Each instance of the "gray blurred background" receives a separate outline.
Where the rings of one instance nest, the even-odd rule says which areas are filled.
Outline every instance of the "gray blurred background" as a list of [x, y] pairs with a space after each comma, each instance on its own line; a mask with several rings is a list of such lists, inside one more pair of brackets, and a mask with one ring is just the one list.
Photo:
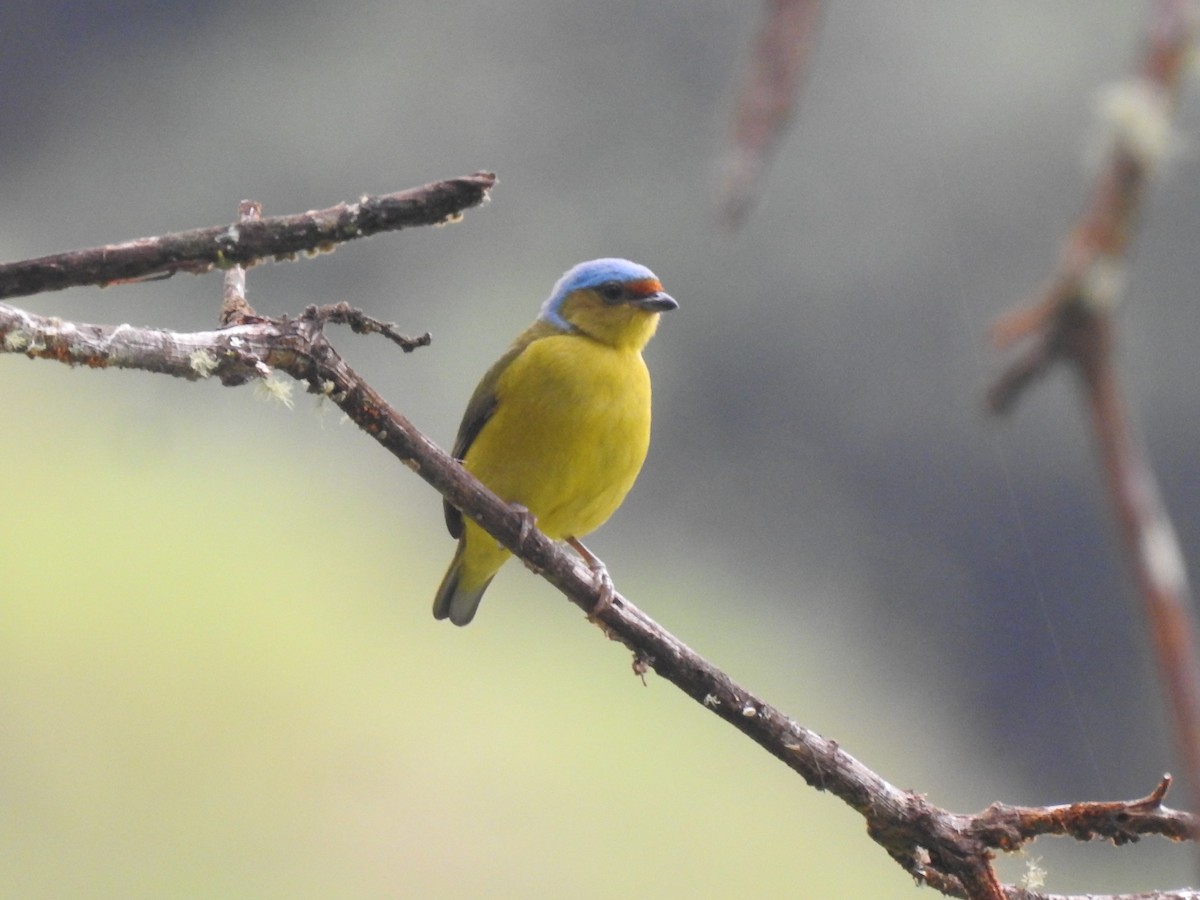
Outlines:
[[[382, 341], [334, 335], [347, 359], [432, 437], [448, 447], [470, 390], [570, 264], [599, 255], [625, 255], [652, 267], [679, 302], [648, 351], [656, 398], [653, 447], [638, 487], [589, 545], [606, 560], [620, 590], [720, 666], [894, 781], [953, 808], [1142, 796], [1174, 762], [1144, 627], [1121, 560], [1075, 385], [1060, 371], [1000, 422], [984, 415], [981, 396], [1001, 364], [987, 343], [988, 324], [1043, 283], [1089, 185], [1098, 92], [1134, 69], [1147, 7], [1132, 0], [831, 2], [795, 121], [765, 181], [762, 202], [736, 234], [718, 227], [714, 200], [737, 81], [759, 14], [758, 4], [672, 0], [297, 4], [14, 2], [0, 8], [0, 258], [11, 260], [232, 220], [243, 197], [285, 214], [488, 168], [501, 178], [491, 203], [454, 226], [375, 237], [317, 259], [251, 271], [250, 302], [269, 315], [342, 298], [435, 341], [408, 357]], [[622, 896], [911, 896], [911, 884], [867, 838], [859, 821], [652, 678], [647, 689], [551, 589], [513, 565], [494, 584], [474, 625], [461, 633], [429, 618], [431, 594], [452, 551], [433, 491], [303, 395], [292, 413], [239, 392], [138, 374], [80, 372], [3, 358], [9, 499], [0, 532], [8, 571], [0, 590], [0, 864], [20, 896]], [[1197, 106], [1185, 91], [1179, 152], [1150, 197], [1121, 312], [1121, 370], [1186, 549], [1200, 544], [1196, 380]], [[214, 326], [222, 287], [218, 275], [35, 297], [20, 305], [65, 318], [202, 330]], [[1054, 891], [1168, 887], [1191, 880], [1188, 852], [1155, 844], [1116, 850], [1043, 843]]]

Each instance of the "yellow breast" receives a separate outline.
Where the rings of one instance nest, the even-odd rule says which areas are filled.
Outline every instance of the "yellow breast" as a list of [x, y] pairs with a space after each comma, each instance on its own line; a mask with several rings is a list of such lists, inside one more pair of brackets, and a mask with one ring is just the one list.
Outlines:
[[648, 449], [651, 419], [651, 391], [648, 371], [638, 349], [614, 347], [578, 334], [560, 334], [534, 340], [496, 380], [496, 410], [465, 455], [464, 466], [506, 501], [523, 505], [536, 516], [538, 527], [551, 538], [582, 537], [606, 521], [620, 504], [637, 477]]

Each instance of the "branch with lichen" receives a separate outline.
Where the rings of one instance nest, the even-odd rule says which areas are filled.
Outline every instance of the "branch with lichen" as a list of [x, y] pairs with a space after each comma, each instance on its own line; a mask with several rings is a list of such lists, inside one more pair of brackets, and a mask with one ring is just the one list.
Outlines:
[[[212, 331], [181, 333], [159, 329], [66, 322], [0, 303], [0, 351], [91, 368], [137, 369], [194, 380], [213, 378], [230, 387], [254, 381], [287, 402], [290, 378], [305, 384], [307, 391], [336, 404], [353, 422], [586, 612], [605, 634], [632, 650], [634, 672], [640, 675], [652, 670], [776, 757], [817, 789], [835, 794], [864, 817], [869, 835], [912, 877], [948, 896], [986, 900], [1046, 900], [1050, 896], [1000, 882], [992, 864], [995, 852], [1010, 852], [1045, 834], [1124, 844], [1150, 834], [1177, 840], [1194, 839], [1199, 825], [1195, 817], [1162, 805], [1170, 782], [1166, 777], [1149, 796], [1138, 800], [1039, 808], [994, 805], [972, 816], [937, 808], [922, 795], [895, 787], [828, 738], [802, 726], [688, 647], [618, 592], [602, 605], [602, 588], [585, 562], [529, 525], [525, 512], [504, 503], [390, 405], [345, 362], [326, 336], [327, 325], [345, 324], [358, 333], [382, 335], [408, 351], [427, 344], [429, 335], [406, 339], [397, 329], [345, 304], [307, 308], [300, 316], [271, 319], [256, 315], [245, 298], [245, 273], [234, 268], [226, 273], [221, 318], [230, 324]], [[1198, 898], [1187, 890], [1156, 894], [1161, 900]], [[253, 204], [242, 204], [242, 223], [259, 215]]]
[[1158, 0], [1151, 9], [1152, 23], [1140, 74], [1105, 93], [1102, 110], [1109, 125], [1109, 146], [1085, 211], [1064, 242], [1059, 267], [1038, 298], [1000, 319], [993, 332], [996, 343], [1003, 348], [1020, 347], [1019, 355], [994, 384], [988, 398], [994, 412], [1008, 412], [1027, 388], [1060, 362], [1078, 373], [1107, 480], [1108, 491], [1149, 625], [1191, 808], [1200, 811], [1200, 650], [1183, 552], [1120, 387], [1113, 355], [1116, 336], [1114, 312], [1123, 289], [1125, 260], [1143, 208], [1147, 187], [1172, 149], [1172, 117], [1191, 52], [1195, 26], [1188, 0]]

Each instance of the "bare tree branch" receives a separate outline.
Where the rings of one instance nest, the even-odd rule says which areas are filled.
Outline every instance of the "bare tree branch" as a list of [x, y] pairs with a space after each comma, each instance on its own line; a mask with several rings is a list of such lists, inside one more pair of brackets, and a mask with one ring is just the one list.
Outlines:
[[1200, 811], [1200, 651], [1185, 561], [1174, 529], [1121, 392], [1113, 358], [1115, 336], [1114, 311], [1121, 290], [1122, 270], [1143, 205], [1146, 188], [1170, 148], [1172, 115], [1190, 56], [1195, 27], [1188, 0], [1156, 0], [1141, 75], [1111, 91], [1107, 103], [1113, 134], [1108, 157], [1096, 180], [1088, 206], [1064, 244], [1058, 271], [1036, 301], [1005, 316], [995, 327], [994, 337], [1001, 347], [1024, 342], [1024, 352], [995, 383], [988, 397], [995, 412], [1008, 411], [1027, 387], [1061, 360], [1079, 373], [1126, 554], [1142, 598], [1171, 715], [1177, 756], [1182, 764], [1190, 808]]
[[[1148, 798], [1122, 803], [1082, 803], [1042, 809], [995, 805], [975, 816], [956, 814], [934, 806], [922, 795], [895, 787], [830, 740], [806, 728], [741, 685], [676, 638], [618, 593], [593, 619], [606, 635], [633, 650], [635, 673], [653, 670], [785, 763], [816, 789], [833, 793], [865, 817], [869, 833], [912, 877], [950, 896], [994, 900], [1044, 897], [1000, 883], [992, 865], [993, 852], [1013, 850], [1040, 835], [1052, 834], [1125, 843], [1145, 834], [1158, 834], [1178, 841], [1196, 835], [1197, 819], [1161, 805], [1169, 783], [1166, 778]], [[242, 323], [215, 331], [184, 334], [155, 329], [73, 323], [36, 315], [0, 302], [0, 351], [95, 368], [133, 368], [191, 379], [213, 377], [230, 386], [270, 377], [277, 369], [306, 384], [309, 392], [334, 402], [354, 422], [588, 613], [598, 609], [602, 593], [586, 563], [527, 524], [527, 515], [500, 500], [398, 412], [348, 366], [323, 333], [325, 323], [344, 322], [359, 331], [381, 333], [396, 341], [395, 329], [343, 305], [307, 308], [300, 317], [275, 320], [247, 317]], [[1193, 896], [1184, 892], [1158, 894], [1162, 898]], [[420, 338], [400, 343], [408, 349], [423, 343]]]
[[413, 226], [432, 225], [453, 221], [466, 209], [485, 202], [496, 180], [492, 173], [479, 173], [376, 197], [364, 196], [354, 203], [342, 203], [328, 209], [233, 223], [0, 265], [0, 300], [83, 285], [105, 286], [124, 281], [170, 276], [179, 271], [199, 273], [235, 265], [252, 266], [266, 259], [282, 260], [298, 254], [331, 251], [337, 243]]

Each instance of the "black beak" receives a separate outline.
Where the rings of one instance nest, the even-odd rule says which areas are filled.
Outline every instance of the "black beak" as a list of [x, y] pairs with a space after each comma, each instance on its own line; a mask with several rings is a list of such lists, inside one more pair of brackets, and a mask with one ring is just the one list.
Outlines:
[[649, 311], [661, 312], [677, 309], [679, 305], [675, 299], [663, 291], [659, 291], [652, 294], [632, 300], [630, 304], [637, 308]]

